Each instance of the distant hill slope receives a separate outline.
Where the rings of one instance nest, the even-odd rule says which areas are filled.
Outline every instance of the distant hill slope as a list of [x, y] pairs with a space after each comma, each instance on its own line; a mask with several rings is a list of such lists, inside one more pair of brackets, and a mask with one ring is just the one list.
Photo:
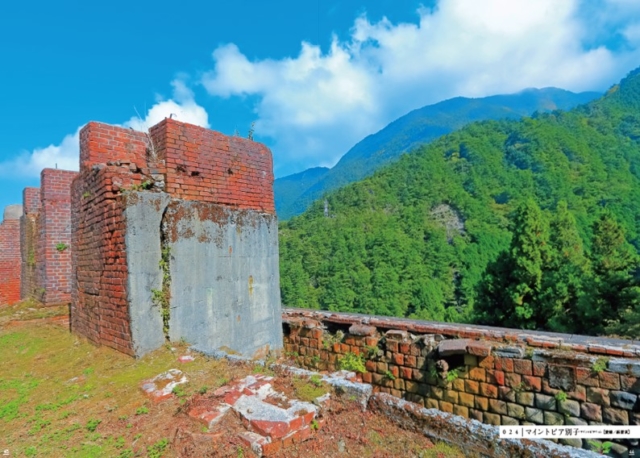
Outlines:
[[[316, 201], [305, 213], [280, 224], [281, 286], [283, 305], [438, 320], [468, 320], [487, 265], [510, 245], [509, 216], [520, 202], [532, 199], [548, 214], [553, 214], [559, 201], [566, 201], [587, 251], [591, 248], [591, 225], [604, 205], [610, 210], [637, 249], [640, 245], [640, 73], [635, 71], [599, 99], [567, 112], [556, 111], [518, 120], [484, 121], [473, 123], [404, 155], [396, 162], [378, 170], [374, 175], [327, 194], [329, 217], [325, 217], [323, 201]], [[381, 133], [362, 141], [375, 143]], [[464, 104], [459, 99], [444, 104]], [[400, 144], [411, 145], [409, 137]], [[401, 129], [392, 124], [387, 129]], [[464, 113], [474, 113], [468, 107]]]
[[299, 173], [290, 175], [282, 178], [276, 179], [274, 183], [274, 194], [277, 196], [287, 196], [287, 200], [280, 199], [276, 198], [276, 213], [280, 216], [286, 213], [286, 208], [282, 206], [287, 204], [288, 200], [295, 201], [306, 191], [324, 177], [331, 169], [324, 167], [311, 168]]
[[348, 151], [333, 168], [322, 173], [316, 168], [275, 180], [275, 196], [277, 212], [280, 220], [286, 220], [293, 216], [301, 213], [315, 200], [319, 198], [326, 192], [340, 187], [368, 176], [381, 166], [396, 160], [403, 153], [475, 121], [494, 119], [515, 119], [530, 115], [537, 111], [567, 110], [601, 96], [601, 94], [593, 92], [575, 93], [555, 88], [528, 89], [516, 94], [500, 95], [474, 99], [458, 97], [415, 110], [394, 121], [380, 131], [365, 138]]

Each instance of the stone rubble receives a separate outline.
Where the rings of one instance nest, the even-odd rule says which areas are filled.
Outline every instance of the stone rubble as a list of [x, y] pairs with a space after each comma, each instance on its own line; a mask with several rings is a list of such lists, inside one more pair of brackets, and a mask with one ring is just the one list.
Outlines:
[[187, 383], [188, 381], [187, 377], [179, 369], [169, 369], [169, 370], [156, 376], [152, 379], [148, 380], [142, 382], [141, 387], [142, 391], [154, 402], [159, 402], [174, 396], [173, 389], [178, 385]]
[[[310, 437], [313, 429], [317, 429], [320, 424], [316, 419], [321, 407], [312, 403], [289, 399], [272, 388], [273, 377], [259, 374], [249, 376], [232, 382], [216, 390], [206, 403], [193, 407], [188, 413], [189, 417], [201, 423], [210, 430], [231, 410], [241, 419], [247, 430], [238, 435], [258, 456], [268, 456], [294, 443], [302, 442]], [[320, 404], [329, 398], [324, 396], [322, 400], [315, 400]]]

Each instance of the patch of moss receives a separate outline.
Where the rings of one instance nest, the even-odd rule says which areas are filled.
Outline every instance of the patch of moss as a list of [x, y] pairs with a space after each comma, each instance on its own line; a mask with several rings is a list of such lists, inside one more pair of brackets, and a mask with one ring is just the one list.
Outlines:
[[314, 380], [303, 378], [294, 378], [293, 383], [296, 398], [308, 402], [312, 402], [317, 398], [324, 395], [330, 391], [330, 386], [324, 382], [318, 382], [315, 378]]

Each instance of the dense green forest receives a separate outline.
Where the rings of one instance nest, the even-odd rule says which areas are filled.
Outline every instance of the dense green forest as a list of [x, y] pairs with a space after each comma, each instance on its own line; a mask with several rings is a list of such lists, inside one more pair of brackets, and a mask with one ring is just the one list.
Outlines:
[[527, 89], [515, 94], [497, 95], [479, 98], [457, 97], [411, 111], [392, 122], [378, 132], [368, 136], [355, 145], [330, 169], [319, 167], [276, 179], [274, 185], [276, 209], [280, 220], [286, 220], [305, 211], [311, 203], [327, 192], [369, 176], [376, 170], [397, 160], [402, 154], [475, 121], [503, 119], [519, 119], [523, 116], [528, 116], [537, 111], [544, 112], [559, 109], [569, 109], [599, 97], [603, 94], [592, 92], [575, 93], [557, 88], [544, 88], [542, 89]]
[[597, 100], [567, 112], [556, 111], [518, 120], [476, 122], [418, 149], [366, 179], [330, 193], [303, 214], [280, 225], [281, 288], [283, 305], [445, 321], [474, 322], [532, 329], [545, 329], [580, 333], [638, 335], [640, 316], [637, 282], [640, 210], [640, 70], [635, 71]]

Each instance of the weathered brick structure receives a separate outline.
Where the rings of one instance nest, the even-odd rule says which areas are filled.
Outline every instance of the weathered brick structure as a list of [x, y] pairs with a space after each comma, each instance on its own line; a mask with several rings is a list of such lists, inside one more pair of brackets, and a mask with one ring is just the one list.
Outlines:
[[[31, 291], [30, 297], [33, 297], [46, 305], [69, 303], [71, 299], [71, 211], [70, 195], [71, 183], [76, 176], [78, 172], [54, 169], [44, 169], [41, 173], [40, 204], [35, 226], [37, 239], [35, 253], [35, 287]], [[27, 259], [32, 254], [26, 253]]]
[[149, 134], [93, 122], [84, 127], [80, 135], [80, 174], [72, 184], [72, 234], [74, 281], [72, 307], [72, 329], [93, 341], [132, 355], [141, 355], [160, 346], [164, 341], [184, 339], [204, 351], [227, 350], [251, 356], [282, 347], [278, 265], [277, 221], [274, 213], [272, 160], [269, 150], [261, 144], [171, 120], [166, 119], [150, 129]]
[[44, 169], [41, 173], [41, 188], [24, 188], [23, 193], [23, 203], [24, 213], [20, 219], [20, 253], [21, 275], [20, 298], [25, 299], [30, 298], [38, 301], [45, 305], [53, 305], [69, 303], [71, 299], [71, 211], [70, 194], [71, 182], [78, 172], [54, 169]]
[[3, 221], [0, 224], [0, 305], [13, 303], [20, 300], [20, 282], [21, 278], [20, 247], [20, 218], [22, 214], [22, 205], [11, 205], [4, 209]]
[[38, 294], [39, 288], [36, 273], [36, 256], [38, 235], [37, 224], [38, 217], [41, 205], [40, 194], [40, 189], [31, 187], [23, 189], [23, 214], [20, 220], [21, 258], [21, 299], [32, 298], [41, 298], [42, 294]]
[[[286, 308], [283, 317], [286, 353], [304, 367], [322, 370], [361, 364], [363, 381], [374, 385], [374, 390], [403, 398], [423, 406], [436, 409], [494, 425], [572, 425], [605, 424], [619, 425], [640, 424], [640, 346], [631, 341], [445, 323], [440, 323]], [[584, 445], [581, 439], [568, 439], [565, 443], [579, 447]]]

